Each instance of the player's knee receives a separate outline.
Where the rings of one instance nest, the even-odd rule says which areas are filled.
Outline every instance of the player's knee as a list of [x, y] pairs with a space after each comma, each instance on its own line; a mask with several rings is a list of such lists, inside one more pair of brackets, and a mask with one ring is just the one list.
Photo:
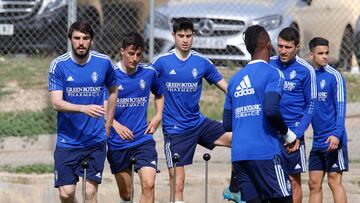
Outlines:
[[75, 198], [75, 190], [69, 189], [59, 188], [59, 196], [61, 201], [64, 202], [73, 202]]
[[336, 179], [330, 178], [328, 178], [328, 186], [332, 189], [337, 189], [337, 188], [342, 186], [341, 183], [342, 182]]
[[178, 193], [179, 192], [183, 192], [184, 188], [184, 184], [181, 182], [178, 183], [177, 181], [176, 186], [176, 192]]
[[86, 199], [90, 200], [94, 200], [96, 198], [97, 192], [96, 188], [88, 188], [90, 189], [86, 188]]
[[322, 186], [321, 182], [317, 181], [314, 181], [310, 179], [308, 182], [309, 189], [312, 191], [321, 191], [322, 187]]
[[150, 179], [148, 180], [142, 180], [142, 189], [144, 194], [149, 194], [153, 192], [154, 190], [154, 180], [150, 180]]

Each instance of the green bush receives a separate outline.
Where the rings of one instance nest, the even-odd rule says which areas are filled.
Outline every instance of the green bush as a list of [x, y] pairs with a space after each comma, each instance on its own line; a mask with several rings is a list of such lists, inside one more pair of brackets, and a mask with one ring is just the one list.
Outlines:
[[15, 137], [29, 136], [43, 134], [52, 134], [56, 132], [56, 112], [50, 108], [46, 108], [41, 111], [35, 112], [26, 111], [16, 112], [0, 112], [0, 138], [8, 136], [17, 136]]
[[36, 164], [20, 166], [14, 166], [6, 165], [0, 166], [0, 170], [3, 171], [5, 171], [11, 173], [23, 173], [30, 174], [34, 173], [39, 174], [49, 173], [53, 173], [54, 169], [54, 166], [51, 164], [46, 164], [38, 163]]

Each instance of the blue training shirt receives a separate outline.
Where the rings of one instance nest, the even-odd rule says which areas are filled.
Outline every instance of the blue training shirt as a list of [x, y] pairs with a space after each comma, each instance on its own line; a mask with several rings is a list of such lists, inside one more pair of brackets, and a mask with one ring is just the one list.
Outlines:
[[[111, 60], [108, 56], [92, 51], [90, 51], [90, 56], [86, 64], [82, 65], [77, 64], [72, 58], [71, 53], [69, 52], [54, 59], [51, 63], [49, 71], [49, 91], [54, 91], [59, 90], [63, 91], [63, 100], [75, 104], [80, 104], [89, 105], [87, 104], [103, 105], [104, 99], [104, 92], [106, 87], [111, 87], [117, 84], [115, 75]], [[104, 125], [104, 118], [93, 118], [83, 113], [75, 113], [57, 112], [57, 147], [74, 148], [79, 148], [87, 146], [106, 140], [106, 137]]]
[[339, 141], [346, 145], [347, 145], [347, 136], [345, 127], [346, 105], [346, 87], [345, 82], [341, 74], [331, 66], [327, 65], [326, 66], [318, 69], [316, 69], [317, 84], [318, 94], [318, 101], [316, 110], [312, 120], [312, 125], [314, 133], [313, 140], [313, 149], [318, 149], [322, 150], [328, 148], [328, 144], [324, 143], [329, 136], [333, 135], [339, 138]]
[[142, 64], [138, 65], [135, 73], [130, 75], [126, 73], [124, 69], [121, 67], [121, 63], [115, 64], [115, 73], [119, 83], [118, 92], [118, 97], [114, 119], [126, 127], [133, 132], [134, 138], [133, 140], [123, 140], [117, 133], [113, 127], [111, 130], [111, 134], [108, 140], [108, 144], [109, 150], [118, 150], [128, 148], [142, 143], [143, 142], [153, 138], [151, 134], [144, 134], [147, 127], [147, 110], [149, 101], [150, 91], [154, 94], [158, 96], [162, 95], [161, 87], [157, 77], [156, 71], [150, 66], [146, 66]]
[[276, 129], [271, 126], [265, 117], [264, 106], [265, 94], [269, 92], [275, 92], [281, 95], [283, 84], [283, 76], [281, 72], [268, 64], [263, 60], [255, 60], [248, 63], [244, 68], [239, 71], [230, 79], [226, 96], [224, 107], [224, 109], [232, 111], [232, 162], [246, 160], [265, 160], [272, 159], [275, 154], [280, 154], [280, 148]]
[[283, 72], [285, 80], [283, 90], [282, 97], [280, 101], [280, 109], [285, 122], [289, 127], [296, 135], [298, 139], [303, 139], [304, 134], [310, 123], [315, 110], [317, 89], [316, 86], [316, 75], [313, 67], [304, 60], [297, 56], [286, 64], [282, 63], [278, 56], [273, 56], [275, 57], [271, 57], [270, 64], [278, 69]]
[[199, 107], [199, 102], [202, 90], [202, 78], [204, 78], [211, 84], [217, 84], [222, 78], [213, 63], [208, 59], [196, 52], [191, 50], [188, 56], [185, 60], [181, 60], [176, 54], [174, 49], [167, 53], [155, 58], [152, 65], [156, 70], [159, 75], [160, 80], [164, 90], [165, 103], [162, 123], [164, 132], [167, 134], [173, 134], [182, 133], [188, 130], [190, 130], [200, 125], [204, 121], [205, 116], [201, 114]]

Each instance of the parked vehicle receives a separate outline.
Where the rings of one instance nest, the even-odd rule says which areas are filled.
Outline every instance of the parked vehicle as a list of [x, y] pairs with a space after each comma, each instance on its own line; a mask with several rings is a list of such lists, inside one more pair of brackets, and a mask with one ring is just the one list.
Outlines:
[[[50, 53], [54, 52], [59, 53], [66, 51], [67, 36], [66, 35], [68, 23], [67, 19], [68, 11], [67, 0], [0, 0], [0, 53], [35, 53], [39, 52]], [[143, 28], [144, 14], [148, 14], [148, 0], [77, 0], [77, 18], [90, 21], [95, 31], [94, 48], [106, 53], [114, 55], [118, 53], [118, 47], [123, 35], [131, 31], [136, 31]]]
[[[330, 62], [346, 67], [351, 66], [351, 59], [353, 52], [353, 42], [352, 37], [356, 19], [351, 15], [346, 15], [352, 12], [351, 1], [343, 0], [258, 0], [254, 0], [250, 1], [246, 0], [216, 0], [208, 1], [200, 0], [196, 1], [188, 0], [173, 0], [164, 5], [157, 7], [155, 13], [155, 26], [154, 30], [155, 42], [155, 54], [163, 53], [171, 49], [174, 45], [173, 39], [171, 33], [171, 26], [174, 19], [181, 17], [186, 17], [191, 18], [195, 25], [196, 35], [194, 39], [193, 48], [211, 59], [218, 61], [250, 61], [250, 55], [247, 51], [243, 39], [243, 33], [247, 27], [256, 24], [264, 26], [270, 34], [275, 55], [277, 44], [277, 38], [280, 31], [285, 27], [292, 26], [299, 30], [301, 40], [300, 45], [300, 56], [308, 58], [308, 43], [314, 36], [321, 36], [330, 40]], [[145, 31], [145, 35], [148, 39], [150, 27], [146, 24]]]

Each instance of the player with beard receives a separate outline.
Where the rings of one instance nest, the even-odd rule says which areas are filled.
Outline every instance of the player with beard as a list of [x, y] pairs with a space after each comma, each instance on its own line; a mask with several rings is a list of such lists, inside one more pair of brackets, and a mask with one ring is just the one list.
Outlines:
[[[71, 42], [72, 47], [72, 51], [58, 57], [52, 61], [49, 71], [49, 87], [51, 104], [58, 113], [57, 130], [57, 141], [54, 156], [55, 161], [54, 165], [55, 187], [58, 188], [61, 202], [76, 202], [75, 193], [76, 185], [79, 180], [79, 177], [83, 177], [83, 170], [80, 165], [84, 159], [88, 160], [89, 168], [87, 172], [86, 189], [86, 198], [87, 202], [97, 202], [97, 192], [98, 184], [101, 183], [103, 169], [106, 156], [106, 140], [112, 126], [117, 96], [117, 82], [111, 60], [108, 56], [90, 50], [93, 42], [94, 32], [90, 24], [83, 21], [77, 21], [70, 26], [68, 33], [68, 37]], [[105, 87], [109, 92], [108, 107], [105, 114], [104, 106], [103, 108]]]
[[299, 44], [300, 39], [298, 31], [295, 28], [287, 27], [280, 32], [278, 38], [278, 56], [271, 57], [270, 64], [282, 71], [285, 79], [283, 89], [283, 94], [280, 101], [280, 109], [286, 123], [289, 127], [297, 136], [295, 147], [291, 151], [282, 146], [282, 155], [285, 160], [286, 168], [290, 176], [293, 192], [293, 199], [294, 203], [302, 203], [301, 174], [307, 172], [306, 161], [306, 155], [304, 134], [310, 123], [315, 111], [316, 99], [317, 98], [316, 75], [313, 67], [303, 59], [297, 56], [300, 47]]

